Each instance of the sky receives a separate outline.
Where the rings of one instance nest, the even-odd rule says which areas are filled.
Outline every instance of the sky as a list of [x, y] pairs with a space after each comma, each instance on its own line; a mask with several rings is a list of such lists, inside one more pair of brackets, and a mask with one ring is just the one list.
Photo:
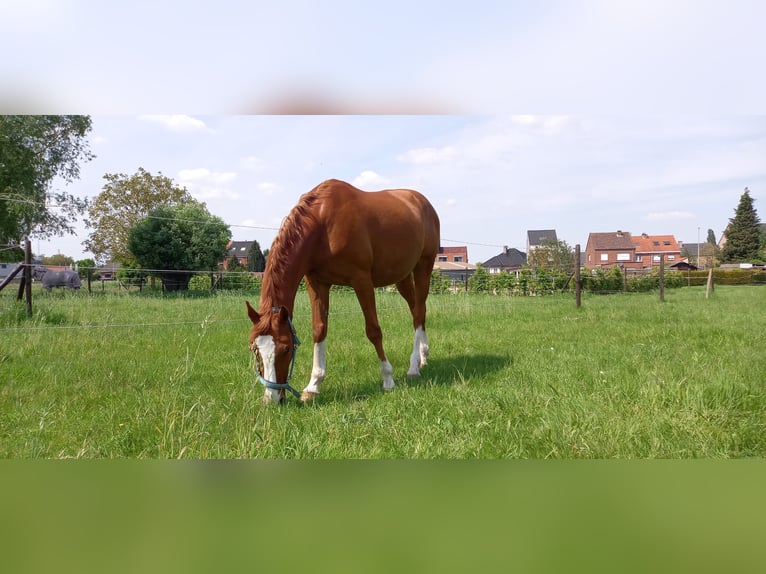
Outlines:
[[[234, 239], [257, 239], [264, 249], [298, 197], [325, 179], [338, 177], [366, 189], [413, 187], [428, 195], [441, 217], [444, 245], [468, 245], [471, 262], [487, 260], [507, 245], [524, 250], [526, 229], [553, 229], [570, 245], [586, 243], [588, 232], [616, 230], [670, 234], [685, 242], [705, 241], [708, 227], [719, 237], [746, 186], [763, 212], [765, 148], [766, 80], [761, 61], [766, 49], [766, 4], [759, 0], [614, 2], [610, 0], [476, 1], [472, 2], [391, 0], [376, 4], [344, 0], [220, 1], [106, 2], [91, 0], [2, 0], [0, 8], [0, 76], [0, 110], [4, 113], [81, 113], [93, 116], [92, 149], [98, 158], [82, 167], [82, 178], [66, 190], [93, 198], [102, 190], [104, 173], [133, 173], [140, 167], [172, 177], [232, 226]], [[87, 231], [79, 226], [78, 235], [32, 246], [39, 253], [80, 256]]]
[[[719, 239], [746, 186], [766, 217], [766, 116], [730, 116], [694, 118], [659, 116], [624, 117], [527, 115], [226, 115], [204, 116], [176, 115], [94, 116], [90, 140], [95, 159], [83, 165], [80, 179], [60, 189], [91, 199], [103, 190], [105, 173], [135, 174], [139, 167], [171, 178], [231, 226], [234, 240], [257, 240], [263, 249], [269, 247], [281, 223], [301, 195], [329, 177], [345, 180], [365, 190], [405, 187], [419, 190], [429, 198], [440, 216], [443, 246], [467, 245], [470, 262], [484, 262], [507, 246], [526, 251], [527, 229], [556, 229], [559, 239], [585, 247], [589, 233], [621, 230], [639, 234], [671, 234], [685, 242], [705, 241], [711, 228]], [[49, 255], [59, 252], [77, 259], [87, 256], [81, 243], [90, 231], [80, 225], [77, 236], [32, 243], [34, 252]]]

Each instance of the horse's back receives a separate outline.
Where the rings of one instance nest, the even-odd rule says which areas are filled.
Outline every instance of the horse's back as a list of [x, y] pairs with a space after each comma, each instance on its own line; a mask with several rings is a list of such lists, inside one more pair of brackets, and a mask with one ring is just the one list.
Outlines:
[[309, 193], [314, 195], [316, 218], [324, 231], [326, 250], [319, 250], [312, 266], [314, 273], [325, 281], [345, 285], [356, 270], [369, 272], [376, 286], [390, 285], [404, 278], [420, 265], [433, 264], [439, 248], [439, 219], [430, 202], [418, 191], [407, 189], [390, 189], [378, 191], [363, 191], [345, 182], [328, 179]]

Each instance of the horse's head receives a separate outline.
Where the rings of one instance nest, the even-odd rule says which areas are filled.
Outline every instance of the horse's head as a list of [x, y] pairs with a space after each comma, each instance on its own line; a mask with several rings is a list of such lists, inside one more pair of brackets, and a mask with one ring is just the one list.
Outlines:
[[300, 397], [299, 393], [289, 385], [289, 381], [294, 363], [297, 347], [300, 343], [290, 318], [288, 310], [284, 307], [274, 307], [269, 312], [260, 314], [246, 301], [248, 315], [253, 325], [249, 334], [249, 348], [255, 354], [259, 381], [266, 387], [264, 401], [283, 403], [285, 399], [285, 389], [290, 390], [296, 397]]

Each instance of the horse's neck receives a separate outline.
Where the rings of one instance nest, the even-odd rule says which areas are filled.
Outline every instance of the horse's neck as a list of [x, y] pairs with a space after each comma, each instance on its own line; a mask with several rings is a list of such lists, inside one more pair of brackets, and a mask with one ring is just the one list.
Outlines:
[[[301, 281], [306, 272], [306, 259], [302, 250], [296, 252], [287, 255], [280, 253], [272, 254], [276, 257], [283, 257], [279, 264], [274, 265], [268, 264], [264, 275], [262, 295], [260, 302], [261, 313], [275, 307], [285, 306], [292, 317], [295, 298]], [[269, 257], [273, 257], [270, 252]]]

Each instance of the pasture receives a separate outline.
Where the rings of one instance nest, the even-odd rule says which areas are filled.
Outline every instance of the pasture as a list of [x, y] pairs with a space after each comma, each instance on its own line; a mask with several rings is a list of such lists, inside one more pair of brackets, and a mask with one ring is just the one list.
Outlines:
[[[766, 330], [762, 321], [766, 289], [756, 286], [720, 286], [707, 301], [702, 286], [668, 290], [663, 304], [656, 294], [585, 295], [578, 310], [571, 295], [520, 297], [482, 295], [432, 295], [429, 299], [428, 331], [432, 355], [420, 378], [408, 380], [406, 373], [412, 346], [412, 323], [404, 301], [395, 293], [377, 292], [379, 316], [397, 387], [391, 393], [382, 392], [378, 360], [364, 333], [364, 321], [353, 293], [332, 290], [327, 345], [327, 379], [315, 403], [303, 406], [291, 396], [283, 407], [262, 405], [263, 388], [254, 377], [252, 353], [248, 352], [245, 301], [258, 302], [258, 293], [163, 295], [154, 292], [36, 293], [33, 316], [28, 319], [12, 288], [0, 293], [0, 458], [194, 458], [345, 459], [741, 458], [766, 456]], [[293, 320], [301, 341], [292, 384], [300, 390], [309, 379], [312, 355], [310, 310], [306, 292], [299, 292]]]

